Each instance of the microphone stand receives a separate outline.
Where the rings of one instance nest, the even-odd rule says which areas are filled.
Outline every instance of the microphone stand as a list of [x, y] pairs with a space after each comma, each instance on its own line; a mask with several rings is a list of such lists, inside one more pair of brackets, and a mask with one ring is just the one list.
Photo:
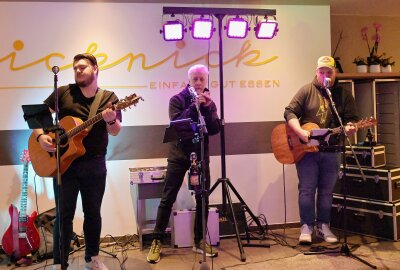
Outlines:
[[54, 76], [54, 82], [55, 104], [55, 110], [54, 131], [55, 135], [56, 155], [56, 162], [57, 174], [56, 178], [57, 190], [57, 197], [58, 199], [56, 215], [58, 216], [58, 227], [57, 229], [59, 233], [59, 247], [61, 268], [64, 269], [64, 260], [65, 256], [64, 243], [63, 224], [62, 219], [63, 215], [62, 210], [62, 185], [60, 165], [60, 134], [62, 130], [59, 125], [59, 98], [57, 82], [58, 82], [58, 78], [57, 74], [59, 71], [59, 67], [55, 66], [52, 69]]
[[200, 144], [200, 157], [201, 175], [200, 179], [201, 183], [200, 182], [201, 187], [200, 191], [202, 199], [202, 227], [203, 241], [202, 245], [203, 253], [203, 258], [201, 262], [200, 270], [208, 270], [210, 269], [206, 261], [206, 231], [207, 227], [206, 222], [207, 217], [206, 216], [206, 207], [205, 203], [206, 201], [206, 196], [208, 196], [208, 192], [205, 188], [205, 169], [204, 146], [204, 135], [209, 133], [208, 132], [204, 118], [201, 113], [200, 109], [200, 105], [198, 99], [195, 95], [194, 89], [189, 89], [195, 103], [198, 116], [198, 124]]
[[347, 202], [346, 204], [347, 196], [347, 187], [346, 174], [345, 143], [345, 139], [346, 139], [351, 149], [361, 174], [364, 181], [366, 180], [359, 162], [357, 157], [354, 151], [353, 146], [349, 138], [344, 126], [341, 118], [337, 110], [335, 103], [332, 98], [331, 92], [328, 85], [324, 85], [326, 92], [330, 102], [331, 107], [339, 123], [342, 130], [344, 136], [342, 140], [343, 144], [342, 156], [343, 162], [343, 171], [342, 175], [343, 183], [343, 214], [344, 216], [343, 220], [344, 242], [339, 250], [330, 250], [313, 252], [313, 251], [303, 253], [306, 255], [312, 255], [330, 253], [338, 253], [352, 258], [357, 260], [374, 269], [378, 269], [376, 266], [357, 256], [352, 253], [347, 243], [347, 227], [346, 210]]

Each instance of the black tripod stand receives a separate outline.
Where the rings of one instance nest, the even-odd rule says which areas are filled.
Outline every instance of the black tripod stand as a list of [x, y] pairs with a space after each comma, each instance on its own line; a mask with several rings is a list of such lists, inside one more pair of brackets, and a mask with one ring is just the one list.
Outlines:
[[[258, 218], [254, 215], [238, 192], [234, 187], [230, 181], [226, 176], [225, 144], [225, 140], [224, 123], [225, 123], [224, 116], [223, 90], [221, 84], [220, 95], [220, 107], [221, 115], [220, 119], [222, 124], [220, 133], [221, 141], [221, 165], [222, 175], [211, 188], [209, 192], [209, 196], [220, 183], [222, 186], [222, 199], [223, 201], [222, 214], [226, 214], [226, 205], [228, 201], [229, 208], [232, 215], [238, 246], [240, 251], [240, 255], [241, 261], [246, 261], [246, 257], [243, 248], [244, 245], [242, 244], [239, 232], [238, 224], [233, 207], [230, 193], [229, 189], [231, 189], [239, 200], [241, 204], [243, 210], [247, 212], [251, 217], [257, 225], [262, 235], [265, 236], [266, 232], [266, 228], [262, 226]], [[222, 27], [222, 21], [224, 17], [224, 14], [217, 14], [215, 15], [218, 20], [219, 28], [218, 26], [219, 40], [219, 63], [223, 63], [223, 57], [222, 36], [221, 32], [223, 28]], [[250, 238], [248, 233], [247, 224], [246, 225], [246, 230], [247, 242], [246, 246], [261, 246], [259, 245], [249, 243]], [[223, 83], [223, 66], [224, 65], [220, 64], [219, 81]], [[269, 244], [264, 244], [263, 247], [269, 247]]]
[[347, 202], [346, 204], [347, 198], [347, 192], [346, 169], [346, 155], [345, 142], [347, 141], [352, 151], [352, 153], [355, 159], [363, 179], [366, 180], [362, 170], [357, 157], [354, 151], [353, 146], [347, 134], [341, 118], [336, 108], [335, 103], [332, 98], [331, 92], [329, 88], [325, 86], [326, 93], [329, 98], [331, 107], [340, 125], [343, 134], [342, 137], [342, 144], [343, 146], [341, 150], [342, 152], [343, 172], [341, 176], [343, 180], [343, 220], [344, 242], [339, 250], [329, 250], [313, 252], [313, 251], [303, 253], [306, 255], [312, 255], [321, 254], [334, 253], [344, 255], [352, 258], [357, 260], [374, 269], [378, 268], [374, 265], [373, 265], [361, 258], [353, 254], [350, 249], [347, 242], [347, 225], [346, 212]]

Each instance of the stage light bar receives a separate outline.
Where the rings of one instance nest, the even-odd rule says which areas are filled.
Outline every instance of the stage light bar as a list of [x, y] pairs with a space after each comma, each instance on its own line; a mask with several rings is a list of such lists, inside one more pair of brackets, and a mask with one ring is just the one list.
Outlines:
[[195, 39], [209, 39], [212, 37], [213, 33], [213, 23], [211, 19], [207, 19], [202, 18], [198, 19], [193, 20], [192, 33], [192, 37]]
[[184, 27], [182, 23], [178, 20], [174, 20], [176, 21], [167, 21], [163, 26], [163, 32], [162, 30], [163, 36], [165, 41], [178, 41], [183, 39], [184, 37]]
[[228, 20], [227, 29], [227, 36], [230, 38], [239, 38], [241, 39], [246, 37], [248, 33], [248, 22], [241, 18], [237, 17]]
[[255, 29], [256, 33], [256, 37], [259, 39], [272, 39], [277, 34], [278, 30], [278, 24], [276, 20], [274, 19], [266, 19], [268, 20], [264, 20], [258, 23], [256, 28]]

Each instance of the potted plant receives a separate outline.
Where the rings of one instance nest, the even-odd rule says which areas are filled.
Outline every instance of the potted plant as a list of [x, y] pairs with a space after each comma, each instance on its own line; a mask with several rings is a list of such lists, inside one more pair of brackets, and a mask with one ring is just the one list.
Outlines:
[[380, 68], [381, 56], [378, 56], [378, 49], [381, 38], [380, 29], [381, 31], [382, 25], [379, 23], [374, 21], [373, 26], [375, 30], [375, 34], [371, 36], [371, 41], [372, 39], [374, 45], [370, 46], [367, 31], [368, 33], [368, 27], [363, 27], [361, 30], [361, 35], [363, 40], [365, 40], [368, 48], [369, 55], [367, 58], [367, 63], [369, 67], [369, 72], [376, 73], [376, 72], [380, 72]]
[[357, 72], [362, 73], [366, 73], [367, 71], [367, 63], [364, 58], [357, 56], [359, 57], [356, 57], [353, 61], [354, 64], [356, 64]]
[[384, 72], [391, 72], [392, 70], [392, 66], [395, 65], [395, 62], [391, 60], [392, 56], [388, 57], [387, 58], [385, 54], [383, 54], [383, 56], [381, 60], [381, 67], [382, 65], [381, 71]]
[[369, 72], [373, 73], [377, 73], [381, 72], [381, 67], [380, 69], [381, 61], [382, 61], [381, 58], [383, 56], [378, 56], [375, 54], [374, 54], [367, 58], [367, 62], [369, 67]]

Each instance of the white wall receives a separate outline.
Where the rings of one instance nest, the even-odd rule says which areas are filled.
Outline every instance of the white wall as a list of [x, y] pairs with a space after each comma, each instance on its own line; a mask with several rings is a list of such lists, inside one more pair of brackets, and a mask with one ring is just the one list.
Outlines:
[[[187, 34], [184, 43], [164, 42], [160, 33], [163, 4], [59, 3], [23, 3], [1, 2], [0, 31], [0, 131], [15, 131], [28, 129], [22, 118], [20, 105], [40, 103], [52, 92], [53, 76], [50, 70], [53, 65], [60, 65], [59, 86], [73, 81], [73, 73], [70, 66], [72, 58], [76, 53], [88, 51], [98, 56], [100, 68], [99, 82], [102, 87], [114, 90], [120, 98], [134, 92], [143, 96], [146, 101], [123, 114], [123, 126], [168, 125], [168, 99], [180, 90], [180, 83], [185, 83], [187, 70], [193, 60], [208, 54], [208, 41], [195, 41]], [[224, 65], [224, 79], [231, 82], [225, 90], [225, 121], [229, 123], [240, 122], [263, 122], [283, 120], [283, 110], [299, 87], [312, 79], [316, 60], [321, 55], [330, 53], [330, 27], [328, 6], [240, 6], [247, 8], [276, 8], [280, 31], [274, 40], [256, 40], [252, 31], [246, 40], [229, 40], [224, 37], [224, 60], [236, 59]], [[265, 214], [270, 224], [284, 222], [282, 165], [275, 161], [272, 153], [227, 156], [227, 175], [255, 214]], [[108, 162], [108, 181], [102, 210], [103, 220], [102, 234], [122, 235], [136, 233], [136, 229], [129, 184], [129, 168], [134, 167], [166, 165], [166, 159], [114, 160]], [[0, 182], [0, 235], [9, 225], [8, 206], [12, 203], [19, 205], [22, 165], [14, 164], [0, 167], [2, 178]], [[299, 220], [297, 205], [297, 179], [294, 166], [286, 166], [286, 182], [288, 221], [295, 222]], [[54, 203], [50, 179], [35, 178], [39, 210], [44, 211], [53, 207]], [[31, 168], [29, 175], [29, 213], [35, 209], [34, 174]], [[274, 80], [279, 82], [278, 87], [248, 87], [251, 80]], [[221, 176], [220, 157], [212, 157], [211, 171], [213, 180]], [[142, 58], [135, 59], [130, 69], [127, 61], [117, 62], [128, 54], [144, 54], [146, 63], [142, 66]], [[82, 209], [78, 205], [74, 229], [79, 235], [82, 231]], [[179, 82], [177, 87], [171, 89], [154, 87], [159, 82]], [[210, 81], [219, 81], [218, 68], [210, 68]], [[210, 90], [219, 110], [219, 94], [217, 86]], [[217, 190], [211, 197], [211, 202], [220, 203], [221, 191]], [[210, 43], [210, 51], [218, 51], [216, 33]], [[173, 58], [161, 64], [161, 60], [177, 52], [175, 66]], [[211, 64], [217, 64], [216, 54], [211, 54]], [[265, 64], [256, 64], [273, 57], [277, 59]], [[245, 44], [249, 46], [245, 51], [240, 51]], [[205, 63], [204, 58], [195, 62]], [[10, 149], [10, 154], [17, 155]]]

